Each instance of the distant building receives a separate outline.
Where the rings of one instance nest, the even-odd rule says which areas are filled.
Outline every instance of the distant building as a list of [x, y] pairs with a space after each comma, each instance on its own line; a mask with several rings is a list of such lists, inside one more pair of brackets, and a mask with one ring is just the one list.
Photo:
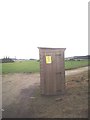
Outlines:
[[86, 55], [88, 56], [78, 56], [68, 57], [64, 59], [66, 60], [86, 60], [90, 59], [90, 55]]

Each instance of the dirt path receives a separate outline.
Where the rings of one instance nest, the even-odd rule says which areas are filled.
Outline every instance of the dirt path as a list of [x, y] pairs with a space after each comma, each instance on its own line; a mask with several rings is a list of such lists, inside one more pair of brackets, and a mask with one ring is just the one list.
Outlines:
[[[5, 106], [10, 104], [15, 101], [16, 101], [17, 97], [20, 93], [21, 91], [31, 86], [32, 89], [32, 86], [34, 86], [38, 84], [39, 84], [40, 79], [40, 75], [38, 74], [28, 74], [24, 73], [26, 74], [20, 73], [21, 74], [16, 73], [14, 74], [7, 74], [2, 76], [3, 78], [2, 86], [3, 90], [2, 88], [3, 93], [2, 98], [3, 96], [3, 105]], [[31, 89], [30, 90], [29, 92], [31, 93]], [[8, 99], [8, 103], [7, 101]]]
[[65, 71], [65, 75], [73, 75], [86, 71], [88, 71], [88, 67], [81, 67], [83, 68], [79, 68], [71, 70], [67, 70]]
[[[8, 116], [13, 117], [17, 116], [18, 113], [18, 117], [22, 116], [24, 116], [22, 115], [27, 116], [29, 109], [29, 102], [27, 102], [31, 100], [31, 97], [33, 97], [33, 93], [35, 88], [40, 85], [40, 74], [33, 74], [23, 73], [25, 74], [21, 73], [17, 73], [13, 74], [6, 74], [2, 76], [3, 81], [2, 82], [2, 89], [3, 87], [2, 92], [3, 92], [2, 96], [3, 106], [4, 112], [3, 117], [7, 117]], [[87, 71], [88, 69], [88, 67], [85, 67], [76, 69], [72, 70], [69, 70], [65, 71], [65, 75], [72, 75], [77, 74], [81, 72]], [[11, 114], [11, 112], [12, 110], [17, 112], [15, 112]], [[24, 110], [20, 110], [20, 108], [23, 109], [24, 107]], [[24, 112], [27, 111], [26, 113]]]

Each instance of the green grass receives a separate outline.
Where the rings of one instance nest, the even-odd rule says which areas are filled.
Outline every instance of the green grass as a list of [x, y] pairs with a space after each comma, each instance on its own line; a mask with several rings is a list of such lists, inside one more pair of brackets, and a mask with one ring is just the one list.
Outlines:
[[65, 68], [66, 70], [71, 69], [73, 69], [86, 66], [90, 65], [90, 61], [86, 60], [76, 61], [70, 60], [72, 61], [65, 61]]
[[0, 75], [2, 72], [2, 64], [0, 62]]
[[[19, 61], [12, 63], [3, 63], [2, 66], [2, 73], [22, 73], [26, 72], [31, 73], [29, 72], [33, 73], [40, 72], [40, 63], [34, 60], [30, 61]], [[72, 69], [81, 67], [86, 66], [88, 65], [88, 61], [87, 60], [83, 60], [81, 61], [65, 61], [65, 69], [67, 70], [68, 69]], [[1, 63], [0, 65], [0, 72], [1, 70]], [[90, 62], [89, 60], [89, 64], [90, 66]]]
[[31, 72], [36, 73], [34, 72], [39, 72], [39, 68], [40, 70], [39, 66], [39, 62], [35, 61], [16, 61], [18, 62], [10, 63], [3, 63], [2, 66], [2, 73], [20, 73], [29, 72], [30, 73]]

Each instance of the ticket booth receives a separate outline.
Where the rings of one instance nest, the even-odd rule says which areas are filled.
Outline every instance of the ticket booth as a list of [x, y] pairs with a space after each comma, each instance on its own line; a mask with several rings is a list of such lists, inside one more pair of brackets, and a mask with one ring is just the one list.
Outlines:
[[65, 74], [64, 59], [64, 54], [65, 48], [47, 48], [39, 47], [40, 64], [40, 82], [41, 94], [46, 95], [55, 95], [64, 93], [65, 89]]

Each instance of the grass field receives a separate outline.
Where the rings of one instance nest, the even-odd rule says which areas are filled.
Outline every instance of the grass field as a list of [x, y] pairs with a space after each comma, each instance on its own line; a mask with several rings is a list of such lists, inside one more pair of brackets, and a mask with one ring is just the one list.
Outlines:
[[2, 74], [2, 64], [0, 64], [0, 74]]
[[24, 72], [30, 72], [34, 73], [35, 72], [39, 72], [40, 68], [39, 67], [39, 62], [32, 60], [34, 61], [19, 61], [12, 63], [3, 63], [2, 66], [2, 73], [18, 73], [21, 72], [19, 73]]
[[65, 61], [65, 67], [66, 71], [68, 69], [73, 69], [86, 66], [90, 65], [90, 61], [86, 60], [83, 60], [79, 61]]
[[[29, 61], [19, 61], [12, 63], [3, 63], [2, 66], [2, 73], [22, 73], [26, 72], [31, 73], [39, 72], [40, 70], [40, 65], [38, 64], [41, 64], [37, 61], [33, 60]], [[84, 60], [80, 61], [65, 61], [65, 69], [67, 70], [68, 69], [72, 69], [81, 67], [89, 65], [88, 64], [88, 60]], [[90, 62], [89, 60], [89, 64], [90, 66]]]

